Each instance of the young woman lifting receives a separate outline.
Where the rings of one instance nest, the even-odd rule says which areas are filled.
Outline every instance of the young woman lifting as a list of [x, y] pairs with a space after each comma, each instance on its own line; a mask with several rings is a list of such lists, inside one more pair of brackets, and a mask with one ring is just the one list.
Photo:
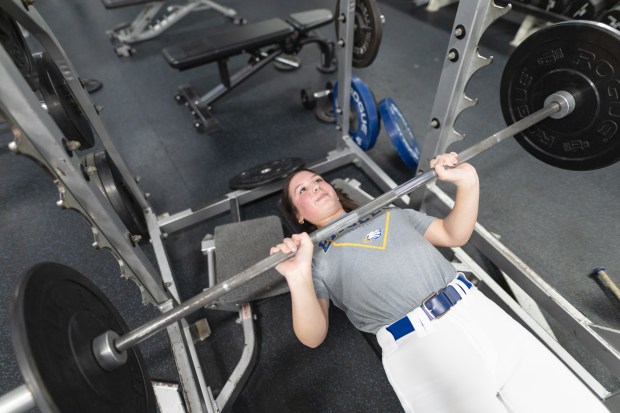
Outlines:
[[[343, 310], [357, 329], [375, 334], [381, 347], [385, 372], [405, 411], [418, 413], [557, 412], [608, 412], [600, 400], [531, 334], [472, 285], [435, 247], [454, 247], [466, 244], [472, 232], [477, 218], [479, 194], [478, 176], [474, 167], [466, 163], [457, 166], [456, 153], [439, 155], [430, 163], [439, 179], [456, 185], [455, 207], [444, 219], [438, 219], [410, 209], [385, 207], [341, 231], [314, 245], [307, 233], [296, 234], [271, 249], [271, 254], [295, 252], [293, 257], [275, 267], [286, 278], [291, 294], [294, 333], [305, 346], [316, 347], [324, 341], [329, 327], [328, 309], [330, 301]], [[341, 199], [336, 190], [313, 171], [303, 169], [292, 174], [284, 183], [283, 204], [299, 223], [322, 228], [355, 207]]]

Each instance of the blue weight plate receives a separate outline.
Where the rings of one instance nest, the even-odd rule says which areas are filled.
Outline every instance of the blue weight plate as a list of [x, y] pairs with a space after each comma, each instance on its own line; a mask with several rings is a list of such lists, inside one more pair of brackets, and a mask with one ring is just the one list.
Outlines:
[[[349, 135], [362, 150], [366, 151], [374, 147], [379, 133], [380, 125], [379, 116], [376, 103], [371, 91], [358, 76], [352, 76], [351, 87], [351, 112], [353, 116], [350, 121], [349, 130]], [[335, 108], [337, 103], [338, 95], [338, 82], [336, 82], [332, 94], [332, 102]], [[336, 114], [336, 120], [338, 123], [338, 118]]]
[[414, 135], [404, 117], [394, 102], [391, 98], [385, 98], [379, 104], [379, 112], [383, 121], [385, 129], [392, 143], [400, 157], [407, 166], [412, 169], [416, 169], [420, 158], [420, 152]]

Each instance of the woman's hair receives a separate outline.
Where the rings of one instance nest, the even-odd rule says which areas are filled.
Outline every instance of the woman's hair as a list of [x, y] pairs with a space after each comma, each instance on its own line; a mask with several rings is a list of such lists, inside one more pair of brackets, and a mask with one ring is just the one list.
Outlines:
[[[307, 168], [300, 168], [288, 176], [284, 182], [282, 193], [282, 206], [284, 210], [294, 221], [298, 223], [297, 218], [296, 210], [291, 199], [291, 195], [289, 191], [289, 186], [292, 179], [295, 176], [300, 172], [304, 171], [316, 174], [316, 172]], [[357, 208], [359, 205], [355, 202], [339, 188], [335, 188], [336, 193], [343, 208], [347, 213]], [[304, 224], [299, 224], [303, 229], [304, 231], [311, 232], [316, 230], [316, 226], [306, 221]]]

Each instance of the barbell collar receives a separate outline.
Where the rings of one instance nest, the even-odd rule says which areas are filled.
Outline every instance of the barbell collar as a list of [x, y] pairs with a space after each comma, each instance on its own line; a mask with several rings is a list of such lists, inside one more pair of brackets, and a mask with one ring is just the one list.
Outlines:
[[[262, 260], [231, 278], [204, 291], [140, 327], [118, 338], [114, 342], [117, 351], [122, 352], [141, 342], [175, 322], [208, 305], [234, 289], [250, 281], [266, 271], [275, 267], [280, 263], [294, 256], [293, 252], [285, 253], [279, 252]], [[547, 99], [548, 103], [541, 109], [529, 115], [456, 155], [459, 164], [463, 163], [483, 152], [493, 147], [504, 140], [556, 114], [565, 112], [564, 117], [573, 111], [575, 101], [569, 92], [560, 91], [553, 94]], [[437, 176], [435, 171], [431, 169], [402, 184], [380, 196], [368, 203], [344, 215], [332, 223], [313, 232], [310, 236], [311, 240], [315, 243], [324, 239], [333, 234], [344, 230], [351, 225], [381, 208], [387, 206], [397, 199], [434, 180]]]
[[561, 102], [561, 109], [556, 113], [550, 116], [551, 118], [556, 119], [560, 119], [566, 116], [572, 112], [576, 104], [574, 95], [568, 92], [564, 91], [559, 91], [547, 97], [544, 102], [544, 107], [555, 101], [559, 103]]
[[93, 353], [99, 365], [104, 369], [108, 371], [111, 371], [126, 363], [128, 355], [126, 351], [120, 351], [115, 347], [115, 342], [120, 336], [115, 331], [109, 330], [94, 339], [93, 342]]

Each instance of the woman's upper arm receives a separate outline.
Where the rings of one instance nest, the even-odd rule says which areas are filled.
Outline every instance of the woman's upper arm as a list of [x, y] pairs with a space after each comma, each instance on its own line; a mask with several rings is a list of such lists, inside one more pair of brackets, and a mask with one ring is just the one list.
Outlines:
[[433, 220], [427, 229], [424, 234], [424, 238], [432, 244], [432, 245], [440, 247], [449, 247], [453, 246], [450, 240], [450, 237], [445, 228], [442, 219], [437, 218]]

